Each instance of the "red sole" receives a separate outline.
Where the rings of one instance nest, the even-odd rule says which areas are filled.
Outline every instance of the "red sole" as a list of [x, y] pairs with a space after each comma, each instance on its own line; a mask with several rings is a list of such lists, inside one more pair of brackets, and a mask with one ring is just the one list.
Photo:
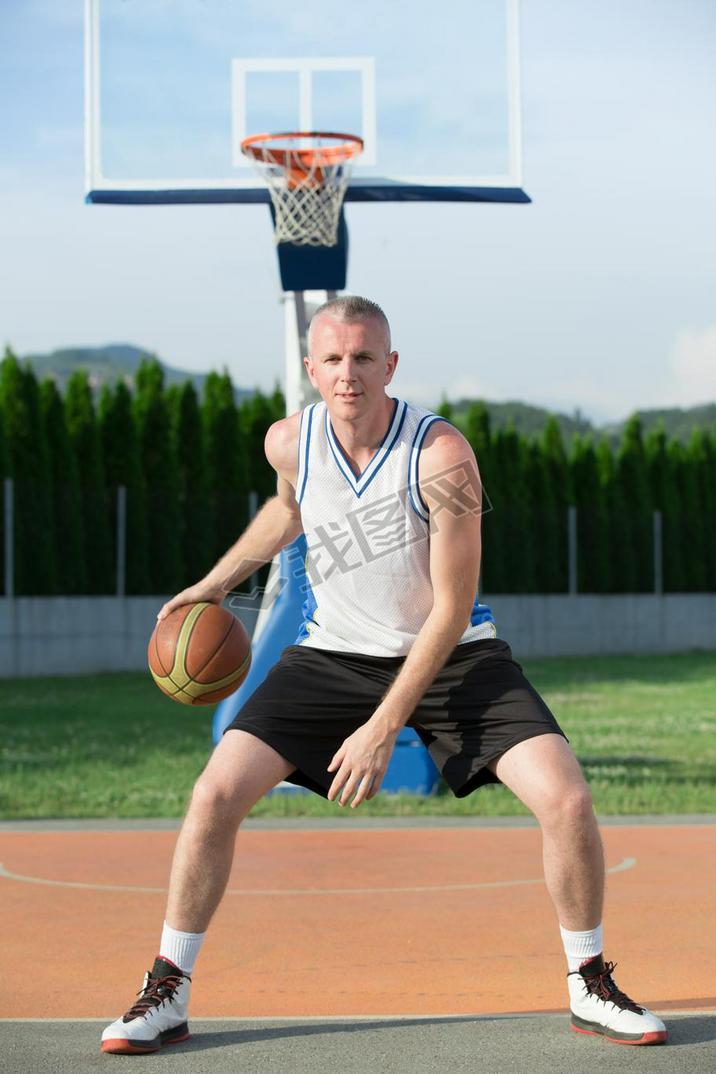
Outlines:
[[667, 1042], [667, 1031], [657, 1031], [645, 1034], [637, 1040], [626, 1040], [612, 1037], [607, 1034], [581, 1028], [572, 1024], [570, 1027], [572, 1031], [577, 1033], [599, 1037], [610, 1043], [621, 1045], [635, 1046], [662, 1044]]
[[[155, 1047], [144, 1048], [135, 1046], [129, 1041], [125, 1039], [114, 1039], [101, 1042], [101, 1051], [105, 1053], [114, 1054], [155, 1054], [164, 1045], [160, 1044]], [[186, 1035], [168, 1040], [162, 1043], [165, 1045], [169, 1045], [182, 1042], [188, 1040], [191, 1036], [188, 1032]]]

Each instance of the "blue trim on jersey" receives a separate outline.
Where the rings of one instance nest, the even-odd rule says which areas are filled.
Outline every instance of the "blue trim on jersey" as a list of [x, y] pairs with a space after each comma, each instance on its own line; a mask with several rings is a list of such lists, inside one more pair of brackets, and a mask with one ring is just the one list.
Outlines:
[[[384, 456], [364, 485], [357, 494], [362, 495], [371, 483], [386, 461], [390, 452], [401, 435], [402, 428], [406, 418], [408, 409], [407, 404], [403, 404], [403, 411], [399, 421], [394, 435], [386, 449]], [[398, 408], [396, 408], [396, 416], [398, 412]]]
[[495, 623], [494, 616], [490, 607], [479, 602], [479, 597], [476, 595], [470, 618], [470, 622], [472, 626], [476, 626], [486, 622], [490, 622]]
[[[419, 457], [424, 439], [429, 429], [435, 422], [448, 420], [439, 415], [428, 414], [421, 419], [416, 430], [411, 448], [408, 485], [410, 502], [416, 514], [425, 522], [429, 523], [429, 508], [422, 496], [419, 486]], [[415, 498], [413, 490], [417, 496], [419, 505]]]
[[[299, 644], [309, 636], [308, 624], [311, 623], [318, 625], [314, 617], [317, 607], [317, 602], [308, 577], [307, 571], [302, 577], [307, 588], [306, 595], [302, 608], [302, 621], [300, 629], [294, 644]], [[308, 550], [304, 564], [304, 569], [308, 556]]]
[[[389, 425], [381, 441], [375, 454], [364, 471], [357, 478], [350, 465], [350, 461], [336, 437], [331, 425], [329, 412], [327, 406], [325, 418], [327, 438], [340, 469], [353, 485], [357, 486], [376, 462], [393, 427], [399, 404], [399, 400], [395, 400], [395, 404]], [[336, 451], [340, 454], [346, 465], [345, 469]]]
[[429, 517], [430, 516], [426, 517], [420, 508], [416, 504], [414, 497], [413, 498], [412, 486], [409, 485], [409, 498], [411, 506], [413, 509], [415, 514], [425, 523], [429, 523]]
[[391, 422], [377, 451], [362, 474], [357, 479], [350, 466], [346, 456], [332, 429], [328, 408], [326, 407], [325, 429], [328, 442], [339, 469], [355, 493], [359, 498], [369, 486], [387, 459], [399, 437], [408, 411], [407, 402], [396, 399], [396, 404]]
[[430, 428], [437, 422], [446, 421], [442, 416], [437, 415], [431, 417], [427, 423], [419, 445], [418, 444], [415, 465], [415, 487], [417, 495], [421, 505], [429, 516], [429, 506], [426, 504], [420, 491], [419, 480], [419, 467], [420, 455], [425, 437]]
[[336, 449], [333, 444], [330, 434], [329, 427], [328, 412], [326, 409], [326, 436], [328, 444], [340, 471], [351, 486], [355, 489], [355, 477], [349, 467], [348, 472], [344, 469], [344, 465]]
[[[313, 414], [316, 404], [311, 404], [308, 409], [308, 421], [306, 439], [301, 487], [297, 497], [297, 502], [300, 504], [304, 494], [308, 473], [308, 466], [310, 443]], [[301, 423], [302, 427], [304, 414], [302, 412]]]

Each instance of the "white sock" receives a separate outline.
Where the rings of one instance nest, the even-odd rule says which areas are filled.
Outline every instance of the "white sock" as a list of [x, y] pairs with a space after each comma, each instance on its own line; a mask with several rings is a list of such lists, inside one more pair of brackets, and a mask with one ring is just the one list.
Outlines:
[[205, 933], [190, 933], [172, 929], [165, 920], [163, 927], [159, 951], [160, 956], [169, 960], [187, 975], [191, 975], [193, 971], [195, 962], [205, 937]]
[[564, 948], [568, 963], [568, 972], [577, 971], [582, 963], [602, 953], [603, 949], [603, 926], [601, 922], [595, 929], [582, 931], [570, 931], [560, 926], [560, 931]]

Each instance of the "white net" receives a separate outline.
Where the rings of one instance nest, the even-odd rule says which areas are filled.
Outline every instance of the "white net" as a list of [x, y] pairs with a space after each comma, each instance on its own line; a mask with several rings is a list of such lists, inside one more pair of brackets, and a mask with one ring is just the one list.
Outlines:
[[275, 241], [314, 246], [332, 246], [336, 244], [341, 208], [351, 172], [352, 159], [363, 147], [359, 138], [344, 141], [349, 136], [312, 133], [277, 135], [268, 140], [248, 140], [241, 146], [268, 187], [275, 214]]

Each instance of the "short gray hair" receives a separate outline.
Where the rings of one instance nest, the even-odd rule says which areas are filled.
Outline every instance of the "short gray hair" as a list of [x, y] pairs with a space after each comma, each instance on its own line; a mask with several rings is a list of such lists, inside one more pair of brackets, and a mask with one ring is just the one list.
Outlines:
[[385, 332], [387, 351], [391, 351], [391, 335], [389, 322], [382, 308], [376, 303], [364, 297], [348, 295], [330, 300], [319, 307], [314, 313], [309, 327], [307, 343], [309, 355], [312, 349], [311, 344], [312, 329], [319, 317], [326, 315], [348, 322], [370, 319], [377, 320]]

